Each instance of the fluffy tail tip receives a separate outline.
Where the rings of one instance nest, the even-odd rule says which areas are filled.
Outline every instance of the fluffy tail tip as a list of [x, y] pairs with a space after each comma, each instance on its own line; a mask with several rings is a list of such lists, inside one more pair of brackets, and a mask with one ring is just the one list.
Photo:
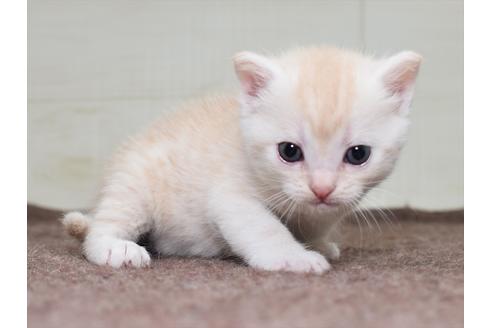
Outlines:
[[70, 212], [66, 214], [62, 219], [62, 223], [67, 233], [81, 241], [83, 241], [88, 231], [89, 225], [89, 221], [88, 217], [83, 214], [79, 212]]

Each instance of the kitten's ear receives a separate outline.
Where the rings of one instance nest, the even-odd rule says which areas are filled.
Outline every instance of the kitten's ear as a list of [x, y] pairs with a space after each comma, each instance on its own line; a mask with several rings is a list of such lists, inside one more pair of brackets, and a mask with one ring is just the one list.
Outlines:
[[241, 84], [244, 94], [253, 97], [257, 97], [268, 85], [274, 77], [278, 69], [274, 63], [269, 59], [263, 56], [250, 52], [240, 52], [233, 57], [236, 74]]
[[388, 92], [399, 100], [399, 109], [404, 113], [408, 112], [413, 93], [415, 83], [416, 79], [422, 59], [422, 56], [412, 51], [403, 51], [389, 58], [384, 61], [381, 76], [384, 86]]

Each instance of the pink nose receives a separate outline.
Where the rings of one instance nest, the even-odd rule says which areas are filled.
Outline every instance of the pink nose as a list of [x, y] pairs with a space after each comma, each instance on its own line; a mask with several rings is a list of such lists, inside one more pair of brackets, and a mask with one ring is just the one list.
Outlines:
[[315, 196], [321, 201], [323, 201], [332, 193], [334, 189], [332, 186], [326, 185], [321, 186], [317, 185], [311, 185], [310, 187]]

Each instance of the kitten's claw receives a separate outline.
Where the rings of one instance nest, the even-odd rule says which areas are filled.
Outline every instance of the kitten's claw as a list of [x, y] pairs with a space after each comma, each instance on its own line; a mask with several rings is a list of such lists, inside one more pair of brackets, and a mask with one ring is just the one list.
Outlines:
[[103, 239], [99, 240], [87, 240], [84, 246], [87, 259], [92, 262], [99, 265], [108, 265], [112, 267], [118, 268], [122, 266], [129, 267], [144, 267], [149, 266], [151, 260], [149, 255], [145, 248], [131, 241], [115, 239]]
[[253, 257], [248, 262], [250, 266], [258, 269], [270, 271], [287, 271], [301, 273], [310, 273], [321, 274], [330, 269], [330, 265], [326, 259], [320, 254], [316, 252], [303, 249], [290, 252], [286, 251], [276, 252], [272, 252]]

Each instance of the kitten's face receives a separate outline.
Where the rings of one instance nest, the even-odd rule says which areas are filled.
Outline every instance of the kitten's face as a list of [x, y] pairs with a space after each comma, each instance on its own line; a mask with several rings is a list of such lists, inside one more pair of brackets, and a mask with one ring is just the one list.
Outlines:
[[413, 86], [421, 57], [413, 53], [403, 53], [386, 60], [376, 62], [354, 54], [334, 49], [308, 49], [274, 60], [247, 53], [236, 56], [236, 70], [243, 86], [241, 121], [245, 147], [248, 153], [249, 162], [262, 185], [261, 190], [269, 189], [271, 194], [279, 192], [279, 197], [272, 197], [272, 202], [290, 199], [296, 203], [320, 210], [328, 210], [353, 205], [372, 187], [383, 180], [392, 170], [403, 143], [408, 123], [407, 114]]

